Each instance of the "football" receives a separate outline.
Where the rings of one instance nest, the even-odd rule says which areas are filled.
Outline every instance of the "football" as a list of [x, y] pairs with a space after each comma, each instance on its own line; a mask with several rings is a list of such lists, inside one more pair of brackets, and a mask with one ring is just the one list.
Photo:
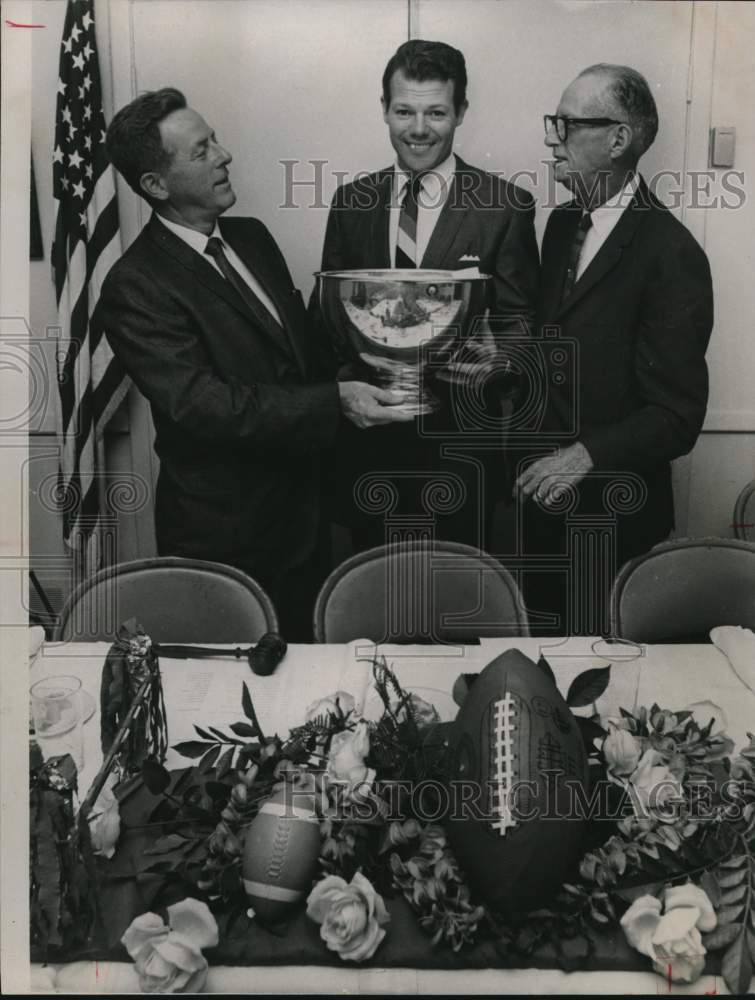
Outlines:
[[546, 668], [536, 664], [518, 650], [508, 650], [489, 664], [472, 684], [450, 731], [450, 813], [447, 828], [452, 846], [473, 890], [484, 900], [508, 916], [515, 916], [544, 904], [558, 888], [570, 866], [578, 859], [586, 819], [582, 792], [588, 781], [587, 755], [577, 724]]
[[263, 804], [246, 832], [242, 868], [244, 889], [255, 917], [263, 923], [275, 924], [286, 918], [310, 891], [316, 871], [321, 842], [319, 825], [313, 795], [286, 784], [280, 784]]

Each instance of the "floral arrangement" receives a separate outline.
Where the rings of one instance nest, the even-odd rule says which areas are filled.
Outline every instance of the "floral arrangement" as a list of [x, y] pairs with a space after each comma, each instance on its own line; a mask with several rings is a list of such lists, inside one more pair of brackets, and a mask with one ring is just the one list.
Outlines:
[[[162, 876], [174, 894], [179, 886], [188, 899], [167, 909], [167, 922], [155, 913], [138, 916], [121, 940], [135, 961], [143, 990], [169, 992], [201, 989], [207, 970], [202, 951], [245, 922], [257, 921], [270, 929], [301, 911], [318, 927], [323, 946], [344, 962], [379, 961], [381, 945], [391, 936], [391, 899], [404, 898], [433, 947], [457, 951], [488, 941], [503, 965], [520, 962], [542, 945], [551, 945], [564, 969], [576, 968], [594, 953], [607, 927], [622, 926], [627, 941], [662, 977], [690, 983], [702, 973], [707, 952], [721, 952], [721, 971], [731, 992], [747, 992], [755, 963], [755, 737], [736, 755], [732, 741], [709, 720], [698, 719], [689, 711], [672, 712], [654, 705], [605, 720], [588, 709], [608, 685], [609, 670], [588, 672], [573, 682], [567, 701], [572, 708], [585, 707], [578, 721], [589, 757], [591, 780], [588, 803], [593, 815], [579, 864], [548, 904], [513, 924], [482, 901], [458, 864], [441, 817], [431, 790], [448, 776], [450, 723], [441, 723], [433, 706], [403, 688], [383, 658], [373, 664], [373, 681], [384, 710], [376, 722], [360, 718], [351, 695], [340, 691], [311, 705], [302, 724], [284, 736], [263, 734], [246, 684], [242, 692], [243, 719], [224, 730], [196, 725], [196, 738], [174, 748], [195, 765], [170, 773], [153, 757], [141, 764], [143, 782], [160, 800], [146, 820], [163, 831], [142, 857], [142, 872]], [[91, 817], [92, 841], [110, 849], [117, 832], [105, 786], [98, 814]], [[286, 811], [296, 819], [286, 836], [295, 837], [295, 870], [287, 873], [277, 849], [278, 817]], [[407, 790], [421, 783], [427, 791], [421, 815]], [[264, 879], [273, 868], [279, 877], [272, 894]]]

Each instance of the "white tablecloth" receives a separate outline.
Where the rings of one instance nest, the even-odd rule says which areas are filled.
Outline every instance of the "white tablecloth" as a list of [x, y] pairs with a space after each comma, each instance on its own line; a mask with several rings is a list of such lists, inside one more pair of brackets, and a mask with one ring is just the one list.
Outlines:
[[[611, 665], [611, 685], [596, 705], [601, 714], [654, 703], [677, 710], [696, 703], [707, 720], [713, 703], [723, 711], [725, 729], [740, 747], [755, 727], [755, 693], [743, 684], [725, 657], [714, 645], [627, 647], [576, 636], [562, 641], [528, 638], [483, 640], [479, 646], [454, 647], [394, 646], [375, 647], [365, 642], [340, 646], [324, 645], [292, 646], [272, 678], [254, 677], [245, 661], [233, 660], [161, 660], [171, 744], [194, 736], [192, 724], [223, 726], [243, 718], [240, 698], [242, 681], [248, 683], [263, 730], [270, 736], [302, 721], [307, 704], [339, 688], [358, 695], [368, 671], [363, 657], [383, 653], [403, 684], [435, 702], [443, 718], [451, 719], [456, 711], [449, 693], [458, 674], [477, 672], [506, 648], [517, 648], [535, 660], [541, 653], [549, 661], [563, 694], [576, 675], [589, 668]], [[323, 967], [249, 968], [212, 967], [206, 991], [221, 993], [301, 992], [358, 994], [391, 993], [570, 994], [669, 993], [669, 985], [651, 973], [563, 973], [558, 971], [512, 970], [443, 971], [402, 969], [379, 970]], [[31, 667], [31, 679], [62, 673], [79, 675], [84, 689], [97, 700], [97, 710], [84, 728], [86, 761], [80, 786], [87, 788], [102, 760], [99, 745], [99, 689], [101, 669], [109, 644], [44, 644]], [[31, 966], [31, 990], [80, 994], [138, 992], [137, 980], [131, 964], [78, 962], [54, 967]], [[671, 987], [674, 994], [726, 993], [723, 980], [706, 977], [689, 987]], [[376, 706], [368, 691], [363, 709], [368, 716]], [[168, 766], [187, 763], [174, 754]]]

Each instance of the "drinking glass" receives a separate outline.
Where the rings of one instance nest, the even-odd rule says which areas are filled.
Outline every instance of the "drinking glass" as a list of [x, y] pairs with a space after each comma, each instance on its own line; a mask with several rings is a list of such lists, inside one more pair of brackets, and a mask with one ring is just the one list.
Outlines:
[[80, 679], [66, 675], [57, 675], [38, 680], [31, 688], [31, 717], [36, 739], [45, 758], [66, 754], [70, 754], [80, 774], [84, 764], [83, 741], [83, 705]]

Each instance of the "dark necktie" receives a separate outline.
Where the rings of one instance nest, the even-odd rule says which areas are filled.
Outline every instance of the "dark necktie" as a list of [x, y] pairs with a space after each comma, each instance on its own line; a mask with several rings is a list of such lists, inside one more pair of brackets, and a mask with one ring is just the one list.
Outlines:
[[584, 242], [588, 231], [592, 225], [592, 221], [590, 213], [584, 213], [577, 227], [572, 245], [570, 249], [567, 268], [565, 276], [562, 297], [563, 302], [573, 289], [577, 276], [580, 257]]
[[261, 324], [269, 326], [271, 322], [279, 325], [274, 316], [266, 307], [230, 262], [224, 252], [222, 240], [214, 236], [209, 238], [204, 252], [213, 258], [217, 263], [224, 277], [235, 289]]
[[399, 269], [413, 269], [417, 267], [417, 223], [419, 194], [422, 189], [422, 182], [423, 174], [415, 174], [407, 184], [399, 218], [395, 259], [395, 267]]

